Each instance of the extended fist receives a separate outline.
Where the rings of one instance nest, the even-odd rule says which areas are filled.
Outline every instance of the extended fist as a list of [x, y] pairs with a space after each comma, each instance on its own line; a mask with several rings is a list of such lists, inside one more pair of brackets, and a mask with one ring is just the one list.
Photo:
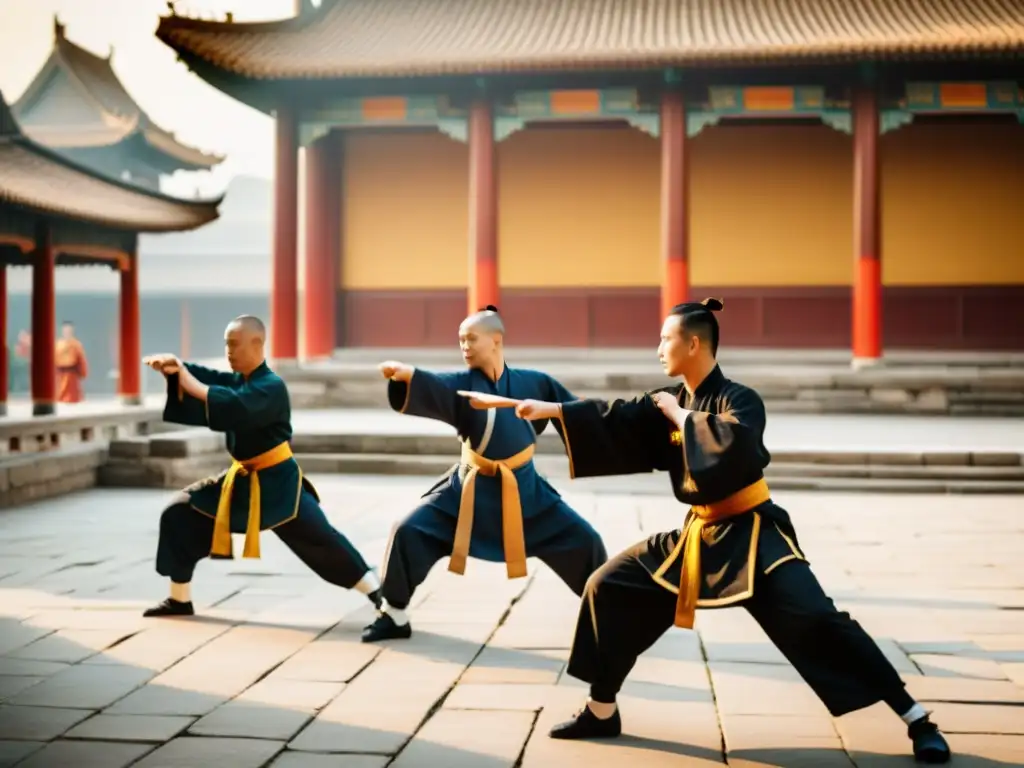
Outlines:
[[152, 369], [167, 375], [175, 373], [179, 371], [182, 363], [176, 355], [169, 353], [148, 356], [143, 359], [143, 363]]
[[531, 421], [536, 420], [558, 418], [560, 411], [559, 404], [531, 399], [525, 399], [516, 406], [515, 412], [518, 417], [522, 419]]
[[387, 361], [378, 366], [382, 376], [386, 379], [403, 382], [407, 382], [411, 379], [413, 368], [397, 361]]
[[659, 392], [652, 395], [652, 399], [656, 405], [669, 420], [677, 423], [686, 416], [687, 412], [680, 404], [676, 396], [666, 392]]

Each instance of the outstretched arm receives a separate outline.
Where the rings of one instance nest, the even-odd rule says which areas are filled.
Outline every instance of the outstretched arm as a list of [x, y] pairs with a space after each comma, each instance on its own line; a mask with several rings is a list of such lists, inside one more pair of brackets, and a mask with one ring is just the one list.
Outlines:
[[669, 438], [669, 426], [649, 393], [628, 401], [620, 400], [609, 402], [597, 399], [585, 399], [562, 403], [545, 402], [526, 400], [517, 407], [517, 415], [530, 420], [545, 419], [556, 420], [570, 460], [571, 477], [587, 477], [630, 474], [669, 469], [665, 447]]
[[435, 373], [396, 362], [387, 362], [380, 366], [381, 373], [388, 381], [387, 395], [390, 407], [400, 413], [434, 419], [458, 428], [463, 400], [457, 393], [459, 383], [465, 376], [459, 373]]

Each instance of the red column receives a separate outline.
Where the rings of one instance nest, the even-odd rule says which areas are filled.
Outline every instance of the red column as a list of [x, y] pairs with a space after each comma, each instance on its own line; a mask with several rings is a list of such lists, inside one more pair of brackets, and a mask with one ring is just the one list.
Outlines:
[[493, 115], [491, 104], [482, 98], [471, 105], [469, 116], [469, 218], [470, 236], [468, 310], [472, 313], [489, 304], [499, 306], [498, 262], [498, 222], [496, 164]]
[[50, 228], [46, 223], [37, 226], [36, 245], [32, 270], [32, 297], [31, 318], [32, 334], [31, 357], [31, 387], [33, 403], [33, 415], [47, 415], [55, 412], [56, 387], [55, 345], [56, 341], [55, 306], [55, 255]]
[[120, 375], [119, 392], [122, 402], [127, 405], [141, 404], [141, 340], [138, 272], [139, 266], [137, 249], [125, 267], [120, 272], [119, 331], [120, 335], [119, 356]]
[[878, 156], [879, 124], [877, 93], [873, 87], [864, 86], [854, 89], [852, 100], [854, 151], [854, 252], [855, 264], [852, 309], [852, 352], [855, 365], [871, 364], [879, 361], [882, 354], [882, 292], [881, 269], [879, 160]]
[[331, 133], [312, 143], [305, 151], [305, 285], [303, 309], [303, 355], [306, 359], [331, 356], [335, 348], [337, 280], [341, 241], [341, 226], [339, 222], [341, 210], [341, 135]]
[[666, 316], [673, 306], [686, 301], [689, 292], [688, 255], [688, 232], [689, 228], [688, 193], [689, 183], [685, 105], [682, 92], [678, 90], [669, 90], [662, 93], [660, 119], [661, 161], [661, 239], [663, 274], [661, 293], [662, 317]]
[[7, 415], [7, 400], [9, 392], [9, 352], [7, 338], [8, 334], [7, 323], [7, 269], [6, 264], [0, 262], [0, 416]]
[[270, 336], [269, 343], [273, 358], [277, 360], [296, 360], [298, 348], [298, 320], [297, 316], [298, 282], [297, 265], [298, 165], [297, 125], [294, 111], [288, 107], [282, 107], [277, 110], [276, 123], [273, 246], [273, 264], [270, 309]]

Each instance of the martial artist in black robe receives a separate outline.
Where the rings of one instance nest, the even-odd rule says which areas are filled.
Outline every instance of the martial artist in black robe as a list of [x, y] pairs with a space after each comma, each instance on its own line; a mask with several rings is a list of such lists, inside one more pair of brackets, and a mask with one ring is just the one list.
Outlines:
[[411, 637], [411, 627], [405, 612], [414, 592], [438, 560], [450, 555], [449, 570], [463, 574], [468, 557], [505, 564], [510, 578], [527, 576], [526, 557], [536, 557], [550, 566], [577, 595], [582, 595], [587, 579], [608, 557], [598, 531], [577, 514], [535, 469], [533, 455], [537, 438], [547, 422], [524, 423], [511, 408], [476, 410], [460, 391], [517, 399], [536, 398], [567, 402], [576, 398], [552, 377], [538, 371], [512, 368], [505, 364], [502, 341], [505, 329], [497, 311], [492, 306], [465, 319], [458, 332], [467, 369], [458, 372], [436, 373], [392, 362], [380, 366], [388, 382], [390, 407], [405, 414], [440, 420], [455, 427], [463, 444], [461, 459], [422, 497], [421, 504], [393, 530], [384, 566], [382, 593], [385, 602], [377, 619], [363, 630], [364, 642]]
[[838, 611], [811, 571], [787, 512], [772, 502], [763, 473], [771, 458], [762, 441], [766, 420], [763, 402], [755, 391], [725, 378], [717, 364], [719, 299], [676, 306], [663, 325], [659, 356], [669, 376], [681, 376], [685, 383], [623, 401], [586, 400], [560, 404], [524, 402], [516, 408], [521, 418], [560, 418], [574, 478], [667, 470], [677, 500], [691, 506], [681, 529], [656, 534], [610, 559], [589, 581], [582, 602], [567, 672], [591, 685], [590, 702], [571, 720], [552, 729], [551, 737], [564, 739], [614, 737], [622, 731], [616, 696], [639, 655], [673, 625], [692, 628], [695, 607], [744, 606], [835, 717], [885, 700], [906, 722], [916, 758], [931, 762], [947, 762], [950, 748], [923, 708], [909, 696], [899, 675], [865, 631], [848, 613]]
[[376, 606], [380, 607], [379, 580], [349, 540], [330, 525], [320, 506], [316, 489], [304, 476], [291, 451], [290, 400], [285, 382], [267, 366], [263, 353], [265, 333], [263, 322], [252, 316], [242, 316], [229, 324], [225, 333], [226, 350], [232, 374], [178, 361], [172, 354], [147, 358], [146, 363], [167, 375], [167, 395], [163, 420], [190, 426], [203, 426], [224, 433], [233, 465], [218, 476], [204, 479], [186, 488], [162, 513], [156, 560], [157, 572], [171, 580], [171, 596], [143, 614], [147, 617], [193, 615], [190, 586], [196, 563], [207, 557], [229, 559], [233, 556], [231, 533], [245, 534], [243, 557], [259, 557], [259, 538], [262, 530], [272, 530], [307, 566], [332, 585], [360, 590]]

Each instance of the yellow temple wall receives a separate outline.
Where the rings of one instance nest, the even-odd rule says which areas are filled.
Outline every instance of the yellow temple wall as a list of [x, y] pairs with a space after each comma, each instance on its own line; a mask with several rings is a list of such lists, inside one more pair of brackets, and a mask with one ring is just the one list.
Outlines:
[[[658, 140], [630, 126], [562, 126], [520, 130], [498, 144], [500, 304], [518, 344], [632, 346], [648, 340], [659, 322], [660, 244], [660, 150]], [[712, 125], [690, 140], [690, 278], [694, 298], [719, 294], [728, 300], [722, 328], [736, 346], [848, 346], [853, 255], [853, 138], [825, 126], [763, 123]], [[882, 255], [887, 343], [913, 347], [1020, 346], [1002, 330], [1015, 324], [1008, 314], [1024, 312], [1024, 239], [1019, 238], [1016, 214], [1024, 197], [1024, 127], [987, 121], [952, 120], [904, 126], [881, 137]], [[352, 345], [447, 344], [465, 311], [468, 268], [468, 145], [431, 130], [348, 133], [344, 154], [339, 338]]]
[[[853, 186], [850, 137], [822, 125], [732, 125], [709, 127], [691, 140], [691, 281], [698, 286], [843, 286], [852, 282]], [[653, 287], [659, 284], [659, 145], [653, 137], [628, 127], [536, 128], [515, 133], [499, 145], [499, 277], [502, 287]], [[1024, 242], [1016, 222], [1024, 192], [1024, 129], [1012, 124], [934, 124], [908, 126], [882, 136], [882, 227], [883, 281], [888, 285], [972, 285], [1024, 283]], [[466, 145], [436, 132], [356, 133], [346, 138], [341, 284], [348, 289], [462, 289], [466, 284], [468, 252], [468, 154]]]

